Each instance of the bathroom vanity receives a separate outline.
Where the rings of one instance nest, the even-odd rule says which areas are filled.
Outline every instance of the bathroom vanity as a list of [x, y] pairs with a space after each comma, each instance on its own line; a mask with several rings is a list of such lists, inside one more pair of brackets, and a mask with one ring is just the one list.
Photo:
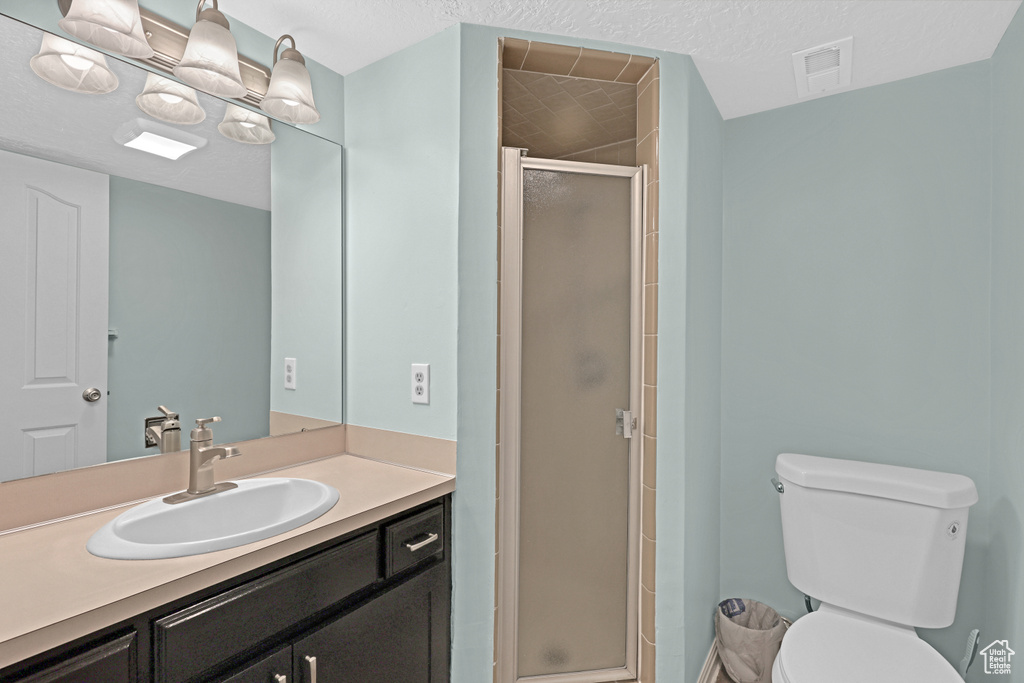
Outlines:
[[440, 681], [448, 679], [450, 572], [450, 497], [445, 497], [224, 583], [174, 602], [8, 669], [0, 681], [71, 683], [78, 681], [184, 683], [191, 681], [229, 681], [233, 683], [292, 681]]
[[[339, 488], [341, 501], [323, 517], [289, 533], [246, 546], [191, 557], [138, 561], [108, 560], [85, 554], [84, 543], [90, 532], [124, 510], [118, 508], [0, 537], [0, 553], [7, 551], [0, 591], [6, 625], [0, 627], [0, 683], [119, 683], [124, 682], [189, 683], [198, 681], [272, 683], [343, 681], [446, 681], [449, 669], [451, 520], [453, 477], [344, 454], [286, 469], [287, 474], [318, 479]], [[60, 643], [38, 652], [48, 633]], [[90, 631], [68, 639], [67, 625]]]

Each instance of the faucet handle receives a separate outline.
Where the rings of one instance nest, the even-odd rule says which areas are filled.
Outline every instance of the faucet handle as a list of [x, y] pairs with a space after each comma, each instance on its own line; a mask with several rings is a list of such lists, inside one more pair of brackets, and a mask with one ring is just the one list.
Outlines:
[[206, 424], [213, 422], [220, 422], [221, 418], [216, 416], [209, 418], [197, 418], [196, 421], [197, 428], [202, 429], [206, 429]]
[[171, 420], [178, 420], [179, 414], [170, 410], [170, 409], [162, 405], [158, 406], [158, 410], [164, 415], [166, 419]]

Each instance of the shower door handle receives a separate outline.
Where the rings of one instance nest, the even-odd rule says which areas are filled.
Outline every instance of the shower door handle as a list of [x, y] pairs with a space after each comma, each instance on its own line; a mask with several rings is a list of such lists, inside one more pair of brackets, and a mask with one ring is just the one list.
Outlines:
[[616, 434], [628, 439], [632, 438], [633, 432], [637, 427], [638, 420], [631, 411], [620, 409], [616, 409]]

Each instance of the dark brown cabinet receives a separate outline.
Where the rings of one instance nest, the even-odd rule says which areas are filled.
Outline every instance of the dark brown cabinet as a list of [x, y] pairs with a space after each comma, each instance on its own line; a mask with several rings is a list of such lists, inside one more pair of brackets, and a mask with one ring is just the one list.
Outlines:
[[287, 646], [276, 651], [240, 672], [225, 679], [222, 683], [288, 683], [293, 680], [291, 676], [292, 662], [292, 652], [291, 647]]
[[154, 621], [154, 679], [156, 683], [187, 683], [233, 659], [246, 658], [250, 652], [276, 640], [295, 625], [339, 604], [351, 595], [374, 584], [377, 580], [379, 548], [377, 533], [370, 532], [289, 566], [186, 607]]
[[135, 632], [131, 632], [73, 654], [69, 653], [58, 661], [34, 673], [18, 679], [22, 683], [96, 683], [100, 681], [107, 683], [133, 683], [137, 682], [136, 647], [137, 640]]
[[329, 681], [358, 681], [362, 683], [439, 683], [448, 677], [447, 619], [438, 618], [447, 606], [442, 572], [431, 570], [410, 580], [383, 595], [364, 604], [317, 630], [293, 645], [293, 656], [297, 668], [295, 679], [298, 683], [323, 683]]
[[449, 679], [451, 571], [450, 566], [451, 497], [446, 496], [259, 570], [142, 615], [137, 618], [0, 671], [0, 683], [324, 683], [349, 680], [364, 683], [442, 683]]

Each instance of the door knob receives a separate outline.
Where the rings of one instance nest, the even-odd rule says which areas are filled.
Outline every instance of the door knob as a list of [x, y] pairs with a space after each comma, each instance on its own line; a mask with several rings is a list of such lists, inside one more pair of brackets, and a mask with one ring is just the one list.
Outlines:
[[88, 402], [94, 402], [98, 401], [102, 397], [102, 393], [100, 389], [94, 387], [90, 387], [83, 392], [83, 399]]

